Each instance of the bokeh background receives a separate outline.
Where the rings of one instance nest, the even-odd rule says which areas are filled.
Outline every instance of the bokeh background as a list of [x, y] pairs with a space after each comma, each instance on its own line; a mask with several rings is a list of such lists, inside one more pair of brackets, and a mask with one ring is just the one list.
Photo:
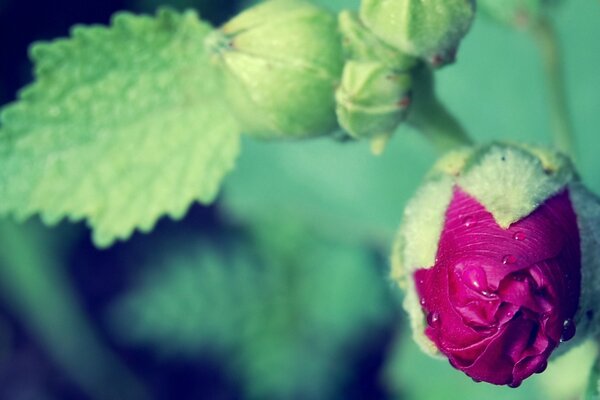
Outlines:
[[[404, 205], [437, 155], [419, 134], [402, 126], [382, 157], [372, 157], [366, 143], [337, 143], [327, 139], [288, 143], [264, 143], [246, 140], [235, 172], [228, 178], [218, 202], [212, 207], [193, 206], [183, 221], [162, 220], [151, 234], [141, 235], [102, 251], [94, 248], [84, 225], [64, 223], [49, 229], [34, 219], [20, 226], [10, 221], [0, 221], [0, 400], [83, 399], [307, 399], [577, 399], [596, 348], [590, 343], [552, 364], [546, 373], [528, 380], [518, 390], [475, 383], [442, 360], [427, 359], [412, 343], [400, 305], [402, 295], [387, 278], [389, 248]], [[541, 66], [535, 44], [526, 33], [507, 29], [480, 16], [460, 49], [458, 63], [439, 72], [439, 95], [478, 141], [500, 139], [549, 144], [549, 118]], [[66, 36], [73, 24], [107, 23], [115, 11], [153, 12], [158, 5], [198, 9], [202, 17], [218, 25], [252, 2], [231, 0], [58, 0], [52, 1], [0, 0], [0, 105], [14, 100], [18, 89], [32, 80], [26, 48], [34, 41]], [[554, 13], [564, 50], [568, 93], [578, 140], [578, 164], [583, 179], [596, 193], [600, 193], [600, 2], [588, 0], [568, 0]], [[345, 7], [357, 9], [357, 0], [318, 0], [320, 4], [335, 11]]]

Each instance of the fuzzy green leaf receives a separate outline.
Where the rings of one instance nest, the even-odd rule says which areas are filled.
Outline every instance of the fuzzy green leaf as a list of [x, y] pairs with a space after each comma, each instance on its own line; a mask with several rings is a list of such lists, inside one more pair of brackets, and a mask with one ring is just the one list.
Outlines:
[[209, 204], [214, 200], [224, 175], [232, 168], [239, 149], [238, 127], [221, 95], [221, 73], [212, 63], [204, 47], [204, 39], [213, 29], [191, 12], [181, 14], [163, 9], [154, 17], [118, 13], [110, 26], [74, 27], [71, 38], [33, 45], [31, 52], [35, 65], [35, 82], [21, 92], [19, 100], [5, 108], [0, 116], [0, 214], [11, 213], [22, 219], [39, 212], [46, 222], [53, 223], [65, 217], [75, 220], [85, 219], [93, 227], [95, 244], [106, 247], [117, 239], [127, 238], [134, 229], [150, 230], [160, 216], [181, 217], [194, 200]]

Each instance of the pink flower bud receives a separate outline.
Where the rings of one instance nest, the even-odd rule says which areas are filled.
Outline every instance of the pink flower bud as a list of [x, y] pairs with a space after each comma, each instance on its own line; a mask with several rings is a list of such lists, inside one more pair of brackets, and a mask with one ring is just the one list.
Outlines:
[[567, 191], [563, 191], [548, 199], [530, 214], [504, 229], [497, 224], [492, 214], [474, 198], [456, 187], [446, 212], [435, 263], [432, 268], [420, 269], [414, 273], [417, 291], [428, 322], [425, 333], [454, 366], [476, 380], [516, 387], [526, 378], [545, 369], [548, 358], [560, 342], [571, 339], [575, 333], [574, 319], [580, 297], [581, 263], [579, 234], [576, 217]]
[[529, 146], [494, 143], [489, 145], [460, 149], [446, 155], [438, 162], [412, 200], [408, 203], [392, 254], [392, 277], [405, 290], [404, 307], [409, 315], [415, 341], [430, 355], [447, 357], [452, 365], [476, 380], [502, 385], [518, 386], [524, 379], [545, 369], [550, 356], [558, 347], [562, 351], [588, 337], [596, 337], [600, 331], [600, 314], [596, 309], [600, 303], [600, 200], [582, 185], [569, 159], [555, 151]]

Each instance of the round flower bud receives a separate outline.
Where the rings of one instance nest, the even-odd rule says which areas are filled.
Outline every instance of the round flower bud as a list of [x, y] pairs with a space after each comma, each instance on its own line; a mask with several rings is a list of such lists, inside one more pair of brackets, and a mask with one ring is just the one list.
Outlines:
[[559, 0], [478, 0], [478, 9], [486, 15], [502, 23], [519, 27], [525, 27], [538, 20], [547, 7], [559, 2]]
[[411, 84], [411, 77], [409, 73], [396, 72], [377, 62], [348, 61], [344, 68], [341, 84], [336, 92], [337, 105], [336, 110], [338, 121], [342, 128], [353, 137], [359, 139], [390, 135], [405, 117], [410, 101], [409, 91]]
[[407, 206], [392, 257], [392, 276], [406, 291], [404, 306], [410, 317], [415, 339], [429, 354], [446, 356], [452, 365], [476, 380], [516, 387], [526, 378], [545, 369], [550, 356], [562, 342], [570, 341], [576, 334], [578, 339], [597, 332], [598, 322], [593, 307], [599, 304], [600, 270], [597, 265], [600, 254], [600, 202], [580, 184], [569, 160], [558, 153], [537, 148], [500, 144], [493, 144], [478, 148], [467, 148], [450, 153], [439, 161], [423, 186]]
[[430, 61], [436, 67], [453, 61], [460, 41], [469, 30], [475, 14], [475, 0], [363, 0], [361, 4], [360, 15], [364, 24], [383, 40], [404, 52]]
[[239, 118], [245, 133], [260, 138], [302, 138], [330, 133], [337, 128], [334, 93], [343, 67], [343, 53], [335, 15], [303, 0], [269, 0], [241, 13], [228, 22], [209, 39], [207, 45], [226, 71], [226, 88], [230, 104]]

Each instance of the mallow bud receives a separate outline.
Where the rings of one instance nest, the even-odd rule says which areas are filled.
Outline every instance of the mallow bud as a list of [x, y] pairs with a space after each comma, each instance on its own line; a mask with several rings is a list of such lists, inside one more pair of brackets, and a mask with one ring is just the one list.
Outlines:
[[475, 148], [467, 148], [449, 153], [438, 162], [425, 183], [407, 206], [392, 256], [392, 276], [406, 291], [404, 306], [410, 316], [415, 339], [428, 354], [446, 356], [452, 365], [476, 380], [515, 387], [528, 377], [545, 369], [550, 356], [562, 343], [597, 334], [600, 279], [599, 257], [600, 251], [600, 201], [580, 183], [571, 163], [566, 157], [550, 150], [517, 145], [493, 144]]
[[475, 13], [475, 0], [362, 0], [360, 11], [360, 16], [365, 25], [384, 41], [406, 53], [427, 60], [436, 67], [453, 61], [455, 53], [461, 40], [468, 31], [472, 23]]
[[228, 99], [247, 134], [261, 138], [301, 138], [331, 133], [337, 128], [334, 93], [343, 65], [343, 53], [335, 15], [306, 1], [300, 0], [268, 0], [243, 12], [225, 24], [208, 40], [207, 45], [225, 70]]
[[339, 28], [341, 33], [346, 63], [344, 67], [340, 84], [336, 91], [336, 112], [340, 126], [354, 139], [374, 139], [374, 152], [380, 152], [384, 144], [400, 123], [405, 119], [411, 100], [411, 88], [412, 84], [411, 71], [418, 63], [417, 59], [404, 53], [382, 41], [362, 24], [357, 14], [349, 11], [342, 11], [339, 16]]
[[411, 77], [409, 73], [396, 72], [377, 62], [348, 61], [345, 65], [340, 86], [336, 92], [337, 111], [338, 121], [342, 128], [353, 137], [359, 139], [391, 134], [405, 117], [410, 101], [409, 91], [411, 86]]
[[389, 68], [398, 71], [408, 71], [418, 64], [418, 59], [405, 53], [381, 40], [368, 28], [363, 24], [359, 17], [355, 12], [345, 10], [340, 13], [338, 18], [339, 28], [341, 33], [344, 53], [346, 59], [356, 61], [377, 61]]

